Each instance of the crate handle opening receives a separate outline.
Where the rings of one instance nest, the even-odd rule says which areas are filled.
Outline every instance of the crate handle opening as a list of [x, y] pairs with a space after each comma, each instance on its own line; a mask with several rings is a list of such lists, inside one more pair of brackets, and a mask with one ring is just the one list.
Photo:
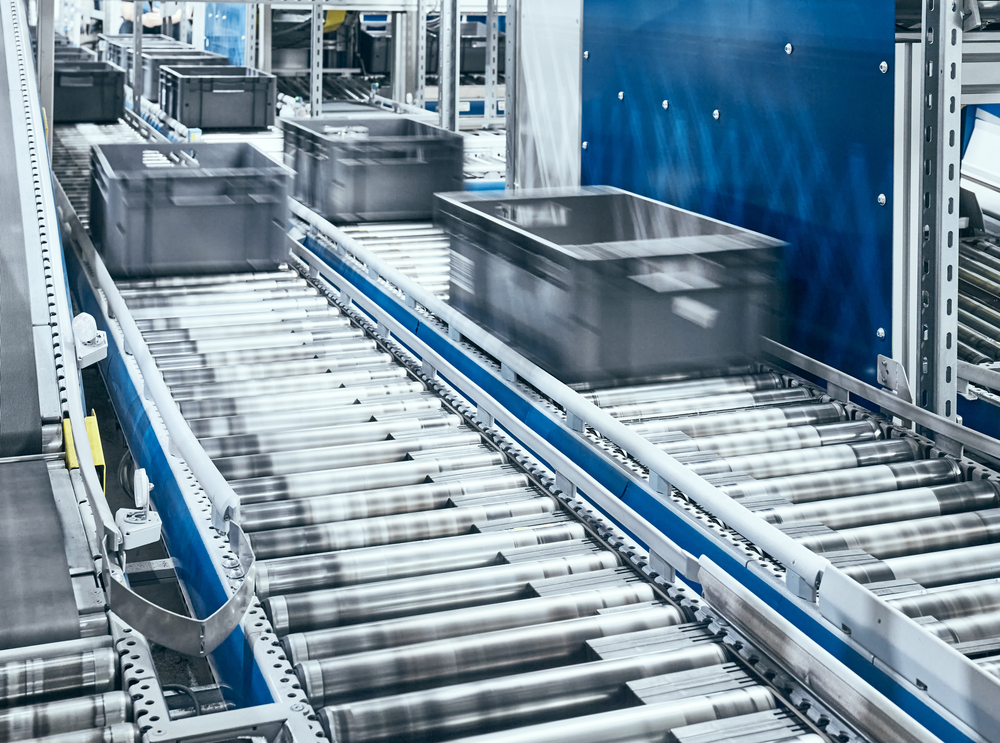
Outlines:
[[62, 72], [60, 78], [59, 85], [62, 87], [76, 87], [81, 88], [90, 87], [94, 87], [94, 79], [93, 75], [79, 75], [69, 72]]

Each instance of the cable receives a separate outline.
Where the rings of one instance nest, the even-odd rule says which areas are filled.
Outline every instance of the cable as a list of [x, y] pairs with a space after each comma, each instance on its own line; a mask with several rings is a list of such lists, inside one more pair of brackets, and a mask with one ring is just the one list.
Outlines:
[[192, 700], [195, 716], [201, 716], [201, 707], [196, 695], [192, 689], [186, 686], [179, 684], [164, 684], [160, 687], [165, 691], [172, 691], [176, 693], [185, 694]]

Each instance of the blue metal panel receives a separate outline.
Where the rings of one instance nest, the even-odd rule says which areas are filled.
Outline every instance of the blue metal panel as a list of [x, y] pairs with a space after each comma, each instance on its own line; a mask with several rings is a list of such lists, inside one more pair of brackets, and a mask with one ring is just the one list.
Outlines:
[[[874, 384], [877, 353], [890, 353], [892, 240], [894, 2], [890, 0], [716, 0], [710, 3], [688, 3], [677, 0], [585, 0], [583, 36], [587, 58], [583, 63], [582, 180], [585, 185], [611, 184], [791, 242], [785, 264], [789, 288], [789, 342], [798, 350]], [[876, 338], [878, 327], [887, 331], [883, 341]], [[880, 193], [887, 197], [886, 207], [878, 204]]]

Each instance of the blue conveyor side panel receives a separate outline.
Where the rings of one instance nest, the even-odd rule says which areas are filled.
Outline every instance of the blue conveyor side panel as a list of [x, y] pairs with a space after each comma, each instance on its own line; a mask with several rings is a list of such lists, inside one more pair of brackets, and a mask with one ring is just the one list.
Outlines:
[[[100, 363], [100, 370], [130, 451], [138, 466], [145, 468], [154, 487], [149, 496], [162, 520], [164, 541], [176, 566], [177, 574], [191, 600], [195, 615], [204, 619], [225, 603], [229, 596], [210, 560], [209, 550], [195, 524], [167, 460], [167, 456], [152, 429], [139, 392], [134, 385], [123, 360], [121, 350], [108, 331], [108, 357]], [[234, 702], [241, 706], [252, 706], [273, 703], [273, 699], [240, 626], [210, 655], [222, 682], [232, 688]], [[109, 331], [107, 322], [74, 250], [65, 250], [67, 270], [76, 306], [92, 315], [97, 321], [99, 329]]]
[[[708, 4], [670, 0], [584, 0], [582, 138], [589, 146], [581, 152], [584, 185], [613, 185], [786, 240], [792, 245], [787, 254], [789, 341], [795, 349], [874, 384], [877, 353], [891, 354], [894, 2], [890, 0], [716, 0]], [[876, 338], [879, 327], [887, 331], [884, 340]]]

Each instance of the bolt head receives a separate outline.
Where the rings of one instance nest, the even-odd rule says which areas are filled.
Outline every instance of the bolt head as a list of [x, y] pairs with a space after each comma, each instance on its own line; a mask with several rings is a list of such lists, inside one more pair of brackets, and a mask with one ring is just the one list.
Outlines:
[[885, 194], [879, 194], [877, 200], [879, 205], [884, 207], [887, 203], [887, 198]]
[[719, 120], [721, 115], [719, 110], [717, 109], [715, 110], [714, 110], [712, 115], [714, 120]]
[[876, 334], [877, 338], [881, 340], [881, 339], [885, 339], [886, 335], [885, 329], [881, 327], [877, 329]]
[[622, 91], [621, 90], [618, 94], [618, 98], [619, 100], [623, 100], [624, 98], [624, 92]]
[[588, 148], [588, 143], [589, 142], [586, 141], [582, 142], [582, 148], [583, 150], [587, 150]]
[[583, 54], [583, 58], [585, 59], [589, 59], [589, 51], [584, 51]]
[[662, 108], [666, 111], [669, 107], [669, 101], [667, 100], [663, 100], [662, 104]]
[[791, 43], [787, 43], [784, 48], [786, 54], [791, 55], [793, 51], [793, 46]]
[[882, 61], [879, 66], [880, 71], [884, 74], [888, 72], [889, 66], [888, 68], [888, 64], [886, 61]]

